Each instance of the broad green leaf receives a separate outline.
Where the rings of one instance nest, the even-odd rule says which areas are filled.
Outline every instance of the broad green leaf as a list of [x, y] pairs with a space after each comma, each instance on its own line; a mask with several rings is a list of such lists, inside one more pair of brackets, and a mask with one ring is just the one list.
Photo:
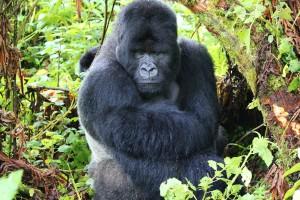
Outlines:
[[211, 185], [213, 182], [213, 180], [209, 177], [203, 177], [200, 181], [199, 185], [198, 185], [203, 191], [207, 191], [211, 186]]
[[7, 176], [9, 177], [4, 177], [0, 178], [0, 192], [1, 200], [11, 200], [14, 198], [21, 183], [23, 172], [23, 170], [17, 170], [19, 171], [12, 172]]
[[253, 149], [254, 153], [257, 153], [264, 161], [267, 166], [270, 166], [271, 162], [272, 164], [273, 156], [271, 152], [268, 148], [268, 140], [264, 138], [260, 137], [255, 137], [253, 141]]
[[243, 6], [244, 7], [249, 11], [254, 10], [256, 6], [262, 2], [261, 0], [241, 0], [239, 1]]
[[237, 16], [239, 18], [243, 21], [245, 20], [247, 13], [247, 12], [244, 7], [240, 6], [235, 6], [234, 9], [234, 11], [233, 11]]
[[209, 159], [208, 164], [209, 166], [216, 171], [217, 169], [217, 165], [216, 161], [210, 160]]
[[288, 87], [288, 91], [290, 92], [295, 91], [299, 88], [300, 84], [300, 77], [295, 77], [289, 85]]
[[235, 157], [231, 158], [227, 157], [224, 159], [225, 167], [225, 168], [227, 175], [228, 179], [232, 174], [237, 174], [241, 173], [240, 165], [242, 161], [242, 157], [240, 155], [239, 157]]
[[272, 16], [273, 17], [277, 17], [281, 19], [284, 19], [290, 21], [293, 19], [291, 15], [292, 13], [291, 9], [289, 7], [286, 3], [280, 3], [277, 7], [276, 5], [276, 10]]
[[247, 194], [249, 193], [246, 194], [239, 199], [241, 200], [256, 200], [255, 196], [251, 194]]
[[188, 186], [184, 184], [180, 181], [175, 178], [170, 178], [172, 179], [169, 179], [165, 182], [162, 183], [160, 187], [160, 195], [166, 199], [164, 200], [186, 200], [190, 199], [194, 197], [193, 192], [189, 190]]
[[61, 152], [66, 153], [70, 151], [71, 147], [72, 146], [67, 145], [63, 145], [58, 148], [58, 152]]
[[213, 190], [211, 193], [212, 198], [215, 200], [219, 200], [224, 199], [223, 194], [220, 190]]
[[289, 70], [292, 72], [300, 72], [300, 61], [298, 59], [294, 59], [290, 61], [289, 64]]
[[253, 15], [255, 19], [256, 19], [263, 15], [263, 14], [266, 9], [266, 7], [260, 4], [257, 4], [254, 11], [250, 14]]
[[283, 38], [280, 40], [280, 44], [278, 49], [281, 56], [283, 54], [288, 54], [289, 52], [293, 51], [293, 47], [289, 41], [289, 39], [287, 38]]
[[44, 146], [45, 148], [49, 148], [53, 146], [55, 143], [55, 141], [50, 139], [44, 138], [46, 139], [42, 139], [41, 142]]

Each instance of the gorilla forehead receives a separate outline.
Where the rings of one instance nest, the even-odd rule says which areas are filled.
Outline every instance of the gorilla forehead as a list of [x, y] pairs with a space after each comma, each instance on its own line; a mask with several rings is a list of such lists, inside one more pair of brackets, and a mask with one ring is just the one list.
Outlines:
[[[155, 40], [163, 39], [162, 36], [169, 37], [176, 39], [177, 37], [177, 27], [176, 16], [172, 10], [167, 6], [159, 1], [155, 0], [136, 0], [124, 8], [119, 15], [117, 25], [118, 23], [118, 30], [120, 38], [124, 35], [129, 35], [133, 38], [144, 38], [150, 35]], [[125, 34], [129, 32], [131, 34]]]
[[169, 7], [157, 0], [135, 0], [127, 6], [125, 7], [121, 13], [121, 18], [126, 21], [135, 18], [139, 17], [138, 18], [142, 17], [148, 20], [155, 18], [162, 20], [160, 21], [169, 20], [167, 21], [172, 22], [176, 23], [176, 16], [172, 10]]

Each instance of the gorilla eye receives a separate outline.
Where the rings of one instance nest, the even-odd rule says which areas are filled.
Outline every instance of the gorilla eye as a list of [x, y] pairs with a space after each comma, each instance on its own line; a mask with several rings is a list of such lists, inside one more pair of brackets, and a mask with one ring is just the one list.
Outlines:
[[164, 56], [165, 54], [166, 53], [162, 51], [158, 51], [156, 52], [152, 52], [151, 54], [156, 57]]
[[134, 54], [135, 59], [136, 58], [140, 58], [143, 57], [144, 53], [145, 52], [139, 51], [135, 51]]

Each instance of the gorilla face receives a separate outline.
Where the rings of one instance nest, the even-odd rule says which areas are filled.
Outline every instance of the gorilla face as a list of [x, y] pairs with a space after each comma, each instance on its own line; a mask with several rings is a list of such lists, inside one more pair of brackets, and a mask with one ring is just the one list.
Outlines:
[[162, 48], [161, 45], [153, 40], [145, 40], [145, 42], [140, 44], [136, 44], [134, 49], [131, 49], [129, 55], [131, 59], [126, 68], [128, 69], [140, 92], [146, 94], [155, 94], [164, 92], [169, 86], [169, 83], [173, 81], [175, 78], [174, 74], [176, 74], [177, 68], [177, 63], [172, 62], [175, 59], [170, 48]]
[[118, 38], [118, 44], [116, 50], [117, 60], [124, 68], [133, 79], [139, 91], [143, 95], [152, 96], [156, 96], [160, 94], [164, 94], [169, 87], [170, 83], [174, 81], [179, 70], [180, 56], [180, 51], [177, 42], [177, 32], [176, 19], [173, 13], [164, 13], [164, 15], [157, 17], [157, 14], [144, 12], [139, 10], [126, 10], [126, 16], [121, 17], [122, 21], [119, 22]]

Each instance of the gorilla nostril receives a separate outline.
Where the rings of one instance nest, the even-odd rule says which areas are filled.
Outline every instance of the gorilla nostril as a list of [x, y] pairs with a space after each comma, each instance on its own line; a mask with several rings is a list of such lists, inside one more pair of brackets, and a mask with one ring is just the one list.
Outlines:
[[152, 68], [149, 72], [150, 77], [154, 77], [155, 76], [159, 73], [158, 72], [157, 68]]
[[154, 71], [155, 70], [157, 69], [155, 67], [151, 67], [147, 70], [150, 72]]
[[139, 72], [141, 76], [142, 77], [146, 79], [149, 78], [156, 76], [158, 73], [157, 67], [152, 65], [143, 64], [140, 68]]
[[142, 71], [147, 72], [149, 71], [145, 68], [141, 68]]
[[145, 64], [141, 66], [141, 70], [149, 72], [153, 67], [154, 69], [154, 67], [150, 65]]

